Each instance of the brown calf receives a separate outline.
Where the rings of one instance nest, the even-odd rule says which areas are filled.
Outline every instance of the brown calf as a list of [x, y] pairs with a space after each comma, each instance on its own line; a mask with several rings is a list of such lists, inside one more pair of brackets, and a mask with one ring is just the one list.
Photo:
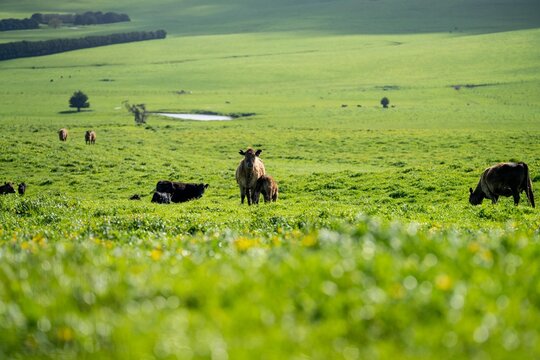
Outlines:
[[262, 194], [265, 202], [277, 201], [278, 195], [278, 186], [272, 176], [264, 175], [257, 180], [254, 196], [255, 200], [255, 203], [258, 203], [259, 201], [260, 194]]

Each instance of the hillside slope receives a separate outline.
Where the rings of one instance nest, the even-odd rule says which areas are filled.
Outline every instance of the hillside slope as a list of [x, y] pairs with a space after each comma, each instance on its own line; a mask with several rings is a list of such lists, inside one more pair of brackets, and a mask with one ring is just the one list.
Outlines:
[[171, 34], [210, 34], [243, 33], [277, 31], [302, 31], [350, 34], [395, 34], [400, 33], [455, 32], [482, 33], [534, 28], [540, 26], [540, 2], [533, 0], [498, 1], [482, 0], [433, 1], [429, 0], [302, 0], [296, 1], [280, 0], [269, 2], [262, 0], [234, 0], [225, 2], [217, 0], [200, 1], [196, 0], [163, 0], [156, 2], [137, 0], [130, 1], [124, 0], [112, 2], [102, 0], [96, 1], [84, 0], [75, 2], [61, 1], [44, 2], [7, 0], [3, 1], [1, 14], [5, 17], [9, 15], [28, 16], [35, 12], [79, 12], [93, 10], [127, 12], [133, 20], [131, 26], [144, 27], [159, 24]]

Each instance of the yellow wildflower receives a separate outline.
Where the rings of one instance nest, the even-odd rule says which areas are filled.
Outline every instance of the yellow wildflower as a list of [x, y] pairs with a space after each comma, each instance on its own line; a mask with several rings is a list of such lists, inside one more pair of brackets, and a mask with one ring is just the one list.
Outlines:
[[438, 275], [435, 281], [435, 285], [437, 289], [445, 291], [450, 290], [453, 282], [451, 277], [445, 274], [442, 274]]
[[65, 325], [57, 330], [57, 335], [58, 339], [64, 342], [68, 342], [72, 340], [73, 340], [74, 336], [73, 330]]
[[152, 250], [150, 256], [152, 259], [156, 261], [160, 259], [163, 253], [163, 252], [160, 248], [156, 248]]
[[307, 247], [313, 247], [317, 245], [317, 237], [314, 235], [316, 234], [310, 233], [312, 234], [308, 234], [302, 237], [301, 242], [302, 246]]
[[245, 237], [238, 237], [234, 242], [234, 244], [237, 250], [241, 252], [244, 252], [253, 247], [257, 246], [260, 242], [256, 239], [253, 239]]
[[476, 253], [480, 249], [480, 245], [476, 242], [471, 242], [468, 246], [468, 250], [472, 253]]
[[32, 241], [42, 247], [45, 246], [46, 242], [44, 237], [43, 234], [37, 234], [33, 236]]

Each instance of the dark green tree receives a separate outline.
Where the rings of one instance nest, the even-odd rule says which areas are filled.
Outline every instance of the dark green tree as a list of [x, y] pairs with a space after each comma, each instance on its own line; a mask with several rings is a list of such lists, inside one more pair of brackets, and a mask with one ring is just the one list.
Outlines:
[[388, 104], [390, 103], [389, 99], [387, 97], [383, 97], [380, 102], [383, 107], [384, 108], [388, 108]]
[[70, 99], [69, 102], [71, 108], [76, 108], [79, 113], [81, 108], [87, 108], [91, 105], [88, 101], [88, 96], [81, 91], [80, 90], [75, 92], [74, 93]]

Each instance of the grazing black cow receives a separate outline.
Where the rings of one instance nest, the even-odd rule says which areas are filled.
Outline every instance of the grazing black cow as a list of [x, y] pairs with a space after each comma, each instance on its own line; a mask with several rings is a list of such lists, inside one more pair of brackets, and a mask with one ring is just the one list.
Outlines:
[[494, 205], [498, 200], [499, 196], [504, 196], [506, 197], [513, 196], [515, 205], [518, 205], [520, 198], [520, 193], [524, 191], [532, 207], [535, 207], [532, 185], [527, 164], [522, 162], [516, 163], [500, 163], [486, 169], [481, 176], [479, 183], [474, 191], [470, 188], [470, 193], [469, 202], [473, 205], [481, 204], [484, 198], [491, 199]]
[[6, 194], [15, 193], [15, 190], [11, 182], [5, 182], [5, 184], [1, 186], [0, 187], [0, 194]]
[[151, 202], [153, 202], [161, 204], [169, 204], [171, 201], [171, 194], [169, 193], [160, 192], [156, 191], [157, 192], [154, 192]]
[[18, 185], [18, 192], [20, 195], [24, 195], [26, 190], [27, 185], [23, 182]]
[[176, 203], [181, 202], [185, 202], [190, 200], [197, 199], [202, 197], [209, 184], [205, 184], [201, 183], [200, 184], [188, 183], [175, 182], [162, 180], [157, 182], [156, 189], [157, 192], [167, 193], [171, 195], [171, 201]]

